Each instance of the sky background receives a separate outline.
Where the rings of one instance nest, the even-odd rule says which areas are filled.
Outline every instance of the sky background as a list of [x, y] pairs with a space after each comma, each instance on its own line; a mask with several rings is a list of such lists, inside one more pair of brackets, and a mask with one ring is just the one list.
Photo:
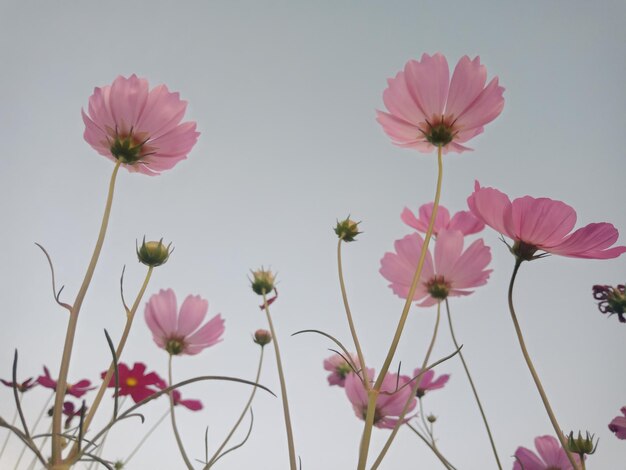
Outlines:
[[[81, 112], [95, 86], [110, 84], [116, 76], [136, 73], [154, 85], [165, 83], [189, 102], [186, 119], [197, 121], [201, 137], [187, 160], [157, 178], [120, 171], [107, 240], [79, 321], [69, 381], [88, 378], [95, 382], [110, 360], [102, 328], [118, 339], [125, 319], [119, 297], [119, 277], [124, 264], [126, 298], [133, 299], [146, 273], [135, 257], [135, 240], [144, 237], [172, 241], [176, 248], [169, 262], [156, 270], [121, 361], [142, 361], [165, 376], [168, 355], [156, 347], [143, 320], [144, 302], [161, 288], [174, 288], [180, 303], [190, 293], [209, 299], [211, 316], [221, 312], [226, 320], [225, 341], [194, 357], [175, 357], [174, 380], [209, 374], [254, 378], [259, 349], [251, 340], [252, 331], [267, 326], [246, 276], [261, 264], [278, 272], [280, 297], [272, 309], [283, 355], [297, 448], [305, 470], [354, 468], [362, 428], [341, 388], [327, 386], [322, 364], [333, 344], [319, 335], [290, 336], [293, 332], [316, 327], [350, 343], [336, 275], [336, 238], [331, 229], [336, 219], [351, 214], [365, 233], [343, 250], [347, 289], [368, 365], [380, 368], [403, 305], [378, 273], [380, 257], [411, 230], [398, 217], [405, 206], [414, 210], [433, 199], [436, 164], [434, 156], [394, 147], [375, 120], [387, 79], [423, 53], [445, 53], [452, 69], [460, 56], [477, 56], [506, 89], [504, 111], [469, 145], [476, 151], [445, 156], [442, 203], [453, 212], [464, 209], [475, 179], [517, 198], [526, 194], [563, 200], [577, 209], [579, 225], [607, 220], [625, 231], [623, 134], [626, 122], [624, 1], [543, 1], [513, 2], [464, 1], [310, 2], [197, 1], [17, 2], [0, 2], [0, 130], [2, 142], [0, 266], [0, 377], [9, 379], [14, 348], [20, 351], [19, 378], [40, 375], [44, 364], [58, 374], [67, 313], [53, 302], [48, 265], [34, 242], [42, 243], [53, 258], [63, 300], [73, 301], [96, 239], [112, 164], [83, 142]], [[594, 432], [601, 440], [588, 468], [616, 469], [625, 461], [626, 447], [606, 427], [626, 403], [626, 325], [600, 315], [591, 294], [592, 284], [623, 284], [625, 258], [603, 261], [551, 257], [522, 265], [516, 289], [516, 304], [529, 349], [563, 429]], [[514, 259], [489, 228], [482, 234], [493, 255], [491, 280], [469, 297], [450, 301], [456, 330], [484, 403], [505, 468], [511, 468], [517, 446], [532, 447], [535, 436], [553, 433], [518, 347], [506, 304], [506, 290]], [[436, 369], [452, 376], [446, 388], [426, 396], [426, 410], [438, 416], [435, 431], [441, 451], [462, 470], [496, 468], [461, 362], [454, 358]], [[213, 382], [188, 386], [182, 396], [203, 400], [203, 412], [177, 411], [181, 433], [191, 458], [204, 457], [203, 431], [209, 426], [209, 449], [215, 449], [242, 409], [251, 389], [243, 385]], [[224, 458], [216, 468], [288, 469], [281, 400], [259, 392], [254, 402], [255, 424], [247, 445]], [[435, 309], [415, 308], [411, 314], [393, 366], [401, 360], [405, 373], [421, 363], [434, 324]], [[183, 468], [168, 421], [164, 423], [127, 468]], [[123, 422], [107, 440], [104, 457], [124, 458], [167, 407], [164, 399], [144, 408], [147, 423]], [[402, 430], [382, 468], [440, 468], [440, 464], [415, 434]], [[47, 398], [47, 389], [33, 389], [22, 402], [31, 424]], [[272, 349], [268, 349], [261, 382], [277, 392], [279, 388]], [[448, 355], [454, 348], [444, 321], [433, 357]], [[10, 389], [0, 390], [0, 416], [10, 421], [14, 410]], [[21, 448], [12, 438], [0, 466], [11, 469]], [[389, 433], [376, 428], [371, 449], [375, 455]], [[97, 422], [102, 424], [111, 411], [102, 407]]]

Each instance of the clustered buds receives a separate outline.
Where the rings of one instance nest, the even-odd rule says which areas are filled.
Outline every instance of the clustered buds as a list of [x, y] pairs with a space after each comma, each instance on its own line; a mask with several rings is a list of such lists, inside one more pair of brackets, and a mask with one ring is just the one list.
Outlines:
[[166, 246], [163, 243], [162, 239], [158, 241], [148, 241], [147, 243], [144, 237], [141, 247], [136, 249], [139, 261], [145, 265], [152, 267], [156, 267], [166, 263], [171, 253], [170, 249], [171, 243]]
[[270, 332], [268, 330], [260, 329], [256, 331], [255, 332], [253, 341], [257, 344], [263, 347], [268, 344], [272, 341], [272, 337]]
[[252, 290], [259, 295], [263, 295], [268, 294], [274, 290], [275, 276], [270, 270], [265, 270], [262, 266], [261, 269], [255, 271], [251, 271], [253, 276], [251, 283]]
[[338, 237], [345, 242], [350, 242], [355, 241], [355, 237], [359, 234], [364, 232], [358, 232], [358, 224], [361, 222], [355, 222], [348, 217], [344, 220], [338, 221], [334, 230]]
[[567, 442], [567, 447], [570, 452], [580, 455], [581, 460], [584, 459], [584, 455], [590, 455], [594, 453], [598, 444], [597, 439], [594, 445], [594, 435], [587, 431], [584, 438], [579, 430], [578, 437], [574, 437], [573, 431], [568, 435]]
[[626, 300], [625, 285], [617, 285], [616, 287], [605, 285], [593, 285], [593, 293], [594, 299], [599, 300], [598, 307], [602, 314], [610, 313], [608, 315], [617, 314], [620, 322], [626, 323]]

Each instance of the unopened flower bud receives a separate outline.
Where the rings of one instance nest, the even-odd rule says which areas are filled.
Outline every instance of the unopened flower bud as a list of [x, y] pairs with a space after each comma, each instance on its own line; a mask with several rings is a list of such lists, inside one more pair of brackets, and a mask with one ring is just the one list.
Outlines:
[[171, 242], [168, 246], [164, 245], [162, 239], [159, 241], [150, 241], [146, 242], [144, 237], [141, 247], [137, 248], [137, 254], [139, 261], [145, 265], [152, 267], [156, 267], [166, 263], [171, 252], [170, 250]]
[[275, 276], [270, 270], [265, 270], [262, 266], [260, 270], [252, 271], [253, 278], [251, 281], [251, 285], [252, 289], [256, 294], [261, 295], [268, 294], [274, 290]]
[[584, 438], [579, 430], [578, 437], [574, 437], [573, 431], [568, 435], [567, 442], [567, 447], [570, 452], [574, 453], [579, 455], [582, 459], [585, 454], [590, 455], [594, 453], [597, 447], [598, 441], [593, 442], [594, 436], [587, 431]]
[[268, 330], [260, 329], [254, 333], [254, 342], [262, 347], [263, 347], [268, 344], [272, 341], [272, 337], [270, 332]]
[[432, 414], [431, 414], [427, 416], [427, 419], [429, 423], [435, 423], [437, 419], [437, 417]]
[[350, 242], [355, 241], [355, 237], [362, 232], [358, 232], [358, 224], [361, 222], [355, 222], [349, 218], [344, 219], [346, 220], [338, 221], [334, 230], [338, 237], [345, 242]]

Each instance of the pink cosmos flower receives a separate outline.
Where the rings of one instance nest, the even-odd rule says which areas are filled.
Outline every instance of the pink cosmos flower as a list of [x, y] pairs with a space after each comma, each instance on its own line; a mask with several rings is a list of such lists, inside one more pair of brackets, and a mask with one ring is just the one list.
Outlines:
[[621, 412], [624, 416], [619, 416], [613, 419], [608, 427], [611, 431], [615, 433], [616, 437], [620, 439], [626, 439], [626, 406], [621, 408]]
[[[323, 365], [324, 369], [332, 373], [328, 375], [327, 379], [330, 386], [336, 385], [340, 387], [344, 387], [346, 377], [349, 373], [354, 372], [352, 367], [348, 363], [341, 355], [336, 353], [324, 360]], [[355, 354], [350, 354], [353, 366], [359, 370], [360, 364], [358, 358]]]
[[82, 115], [85, 126], [84, 138], [97, 152], [114, 161], [120, 161], [130, 172], [138, 172], [148, 175], [157, 175], [161, 172], [172, 168], [188, 154], [198, 139], [195, 122], [181, 122], [188, 104], [181, 100], [178, 93], [171, 93], [165, 85], [160, 85], [150, 90], [147, 80], [140, 78], [133, 74], [128, 78], [119, 75], [111, 85], [95, 88], [93, 94], [89, 99], [88, 114], [82, 110]]
[[[548, 435], [535, 438], [535, 446], [539, 455], [528, 449], [520, 446], [515, 453], [516, 462], [514, 463], [513, 470], [572, 470], [572, 467], [568, 459], [565, 451], [559, 442], [555, 437]], [[578, 464], [580, 460], [578, 455], [572, 455]]]
[[[485, 284], [492, 270], [486, 268], [491, 260], [490, 250], [481, 239], [474, 241], [467, 249], [463, 251], [464, 239], [463, 234], [456, 230], [442, 230], [436, 240], [434, 263], [429, 251], [426, 256], [421, 276], [412, 300], [418, 301], [424, 299], [418, 306], [432, 306], [450, 296], [464, 296], [472, 293], [471, 289]], [[422, 249], [423, 239], [418, 233], [414, 233], [394, 242], [395, 253], [387, 252], [382, 259], [379, 273], [392, 283], [388, 286], [402, 299], [407, 297]]]
[[539, 250], [558, 255], [577, 258], [606, 259], [615, 258], [626, 251], [626, 246], [610, 247], [618, 240], [618, 232], [611, 223], [592, 223], [571, 233], [576, 221], [576, 213], [574, 209], [563, 202], [545, 198], [535, 198], [528, 196], [515, 199], [512, 203], [507, 195], [493, 188], [483, 187], [476, 180], [474, 193], [467, 200], [470, 209], [475, 216], [499, 232], [516, 241], [511, 251], [522, 260], [536, 259], [535, 252]]
[[[90, 387], [91, 383], [89, 380], [84, 379], [72, 384], [68, 383], [65, 393], [74, 397], [79, 398], [86, 394], [87, 392], [95, 389], [95, 387]], [[57, 381], [53, 379], [50, 375], [48, 368], [44, 365], [44, 375], [37, 378], [37, 383], [46, 388], [49, 388], [56, 391]]]
[[498, 85], [498, 77], [494, 78], [485, 86], [487, 74], [486, 69], [480, 62], [479, 56], [472, 60], [467, 55], [460, 59], [450, 80], [447, 60], [442, 54], [437, 53], [432, 56], [424, 54], [420, 61], [412, 60], [393, 78], [388, 80], [388, 87], [383, 94], [383, 101], [389, 112], [377, 111], [377, 120], [394, 143], [401, 147], [412, 148], [422, 152], [430, 152], [437, 146], [441, 145], [445, 154], [449, 151], [462, 152], [471, 149], [461, 144], [482, 133], [485, 125], [497, 117], [503, 109], [504, 101], [502, 96], [504, 89]]
[[[146, 374], [146, 365], [142, 363], [134, 363], [132, 370], [124, 363], [118, 363], [118, 370], [119, 377], [118, 382], [118, 388], [119, 396], [125, 396], [130, 395], [136, 404], [157, 392], [156, 388], [150, 388], [155, 387], [161, 389], [166, 387], [166, 383], [157, 373], [153, 372]], [[115, 375], [113, 375], [107, 387], [111, 388], [115, 388]], [[103, 379], [106, 374], [106, 370], [100, 374]]]
[[[411, 398], [412, 394], [412, 390], [409, 377], [391, 373], [387, 373], [381, 386], [381, 392], [377, 399], [375, 412], [374, 425], [379, 428], [393, 429], [398, 421], [398, 417], [401, 413], [408, 400], [411, 399], [411, 403], [408, 410], [410, 413], [415, 407], [417, 402], [415, 398]], [[361, 419], [365, 419], [367, 410], [368, 398], [367, 392], [360, 378], [355, 373], [351, 372], [346, 376], [345, 383], [345, 388], [347, 396], [353, 406], [356, 416]], [[375, 372], [374, 369], [368, 369], [368, 377], [374, 377]], [[407, 422], [412, 416], [404, 418], [403, 423]]]
[[[426, 392], [443, 388], [450, 378], [450, 374], [443, 374], [433, 381], [435, 374], [434, 370], [430, 369], [422, 375], [416, 395], [418, 397], [423, 397]], [[421, 370], [419, 367], [414, 370], [413, 376], [416, 377], [418, 376]]]
[[[469, 235], [477, 233], [484, 229], [484, 223], [476, 218], [470, 211], [459, 211], [451, 218], [448, 210], [444, 206], [439, 205], [433, 228], [433, 234], [436, 236], [442, 229], [453, 230], [458, 230], [465, 235]], [[419, 218], [409, 209], [405, 207], [401, 215], [402, 221], [408, 225], [423, 233], [427, 232], [434, 205], [434, 203], [423, 204], [419, 209]]]
[[221, 337], [224, 332], [224, 321], [219, 314], [215, 316], [203, 326], [198, 328], [203, 321], [208, 311], [208, 302], [198, 296], [189, 295], [184, 301], [178, 314], [176, 297], [172, 289], [166, 289], [151, 297], [146, 305], [145, 316], [146, 323], [151, 331], [156, 344], [173, 355], [183, 354], [196, 355], [204, 349], [221, 341]]

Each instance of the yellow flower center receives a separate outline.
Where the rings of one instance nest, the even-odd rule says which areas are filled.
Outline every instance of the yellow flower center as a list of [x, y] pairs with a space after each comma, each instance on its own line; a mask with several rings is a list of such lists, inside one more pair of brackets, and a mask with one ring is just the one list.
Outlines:
[[130, 387], [133, 387], [137, 385], [138, 384], [138, 380], [137, 379], [133, 377], [130, 377], [126, 379], [126, 385]]

